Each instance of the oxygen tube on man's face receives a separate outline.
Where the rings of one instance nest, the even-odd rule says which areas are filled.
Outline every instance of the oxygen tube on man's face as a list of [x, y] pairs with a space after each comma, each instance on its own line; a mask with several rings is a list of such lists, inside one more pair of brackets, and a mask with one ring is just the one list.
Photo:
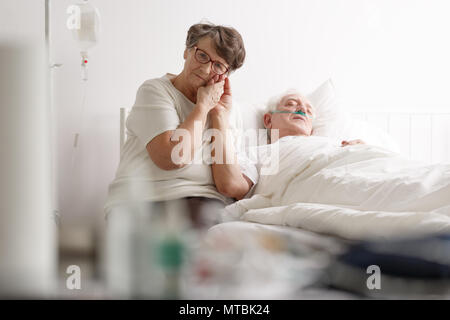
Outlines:
[[281, 111], [277, 110], [275, 111], [270, 112], [273, 113], [284, 113], [299, 114], [305, 116], [309, 118], [311, 118], [311, 116], [301, 111], [291, 112], [293, 111]]

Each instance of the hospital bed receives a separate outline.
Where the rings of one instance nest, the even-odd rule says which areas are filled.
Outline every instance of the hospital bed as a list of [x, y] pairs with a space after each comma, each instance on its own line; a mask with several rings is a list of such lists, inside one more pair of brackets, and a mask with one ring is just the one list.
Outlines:
[[[312, 282], [327, 276], [323, 272], [325, 263], [330, 263], [330, 259], [343, 253], [354, 241], [334, 235], [314, 232], [285, 225], [264, 224], [246, 221], [229, 221], [217, 225], [211, 228], [206, 235], [206, 241], [211, 250], [219, 252], [224, 243], [237, 252], [241, 252], [239, 263], [240, 267], [235, 270], [240, 276], [222, 282], [236, 283], [232, 286], [199, 286], [188, 282], [185, 292], [187, 298], [211, 298], [224, 299], [233, 298], [244, 299], [273, 298], [290, 299], [294, 298], [319, 299], [349, 299], [361, 297], [347, 292], [333, 290], [329, 287], [311, 286]], [[388, 134], [399, 148], [399, 151], [411, 159], [432, 163], [441, 162], [450, 162], [449, 131], [450, 113], [434, 113], [418, 112], [412, 113], [390, 112], [353, 112], [352, 117], [360, 121], [369, 123], [379, 128]], [[126, 139], [126, 119], [130, 109], [120, 108], [120, 151]], [[278, 274], [281, 272], [310, 274], [310, 279], [294, 279]], [[258, 264], [265, 264], [274, 270], [278, 269], [281, 271], [265, 274], [268, 268], [261, 268]], [[285, 254], [288, 246], [291, 246], [288, 259]], [[260, 285], [263, 278], [267, 279], [267, 285]], [[216, 255], [212, 259], [221, 260]], [[216, 264], [215, 269], [222, 267]], [[224, 257], [228, 254], [225, 249]]]

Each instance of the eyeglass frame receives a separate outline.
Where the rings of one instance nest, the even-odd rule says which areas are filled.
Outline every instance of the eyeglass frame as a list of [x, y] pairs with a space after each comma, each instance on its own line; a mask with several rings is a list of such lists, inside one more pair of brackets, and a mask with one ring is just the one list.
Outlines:
[[[222, 75], [227, 73], [228, 71], [229, 73], [229, 67], [227, 67], [221, 62], [217, 60], [212, 60], [209, 54], [202, 49], [198, 48], [197, 46], [193, 46], [194, 49], [195, 47], [194, 56], [195, 60], [200, 63], [203, 64], [212, 63], [211, 66], [213, 72], [218, 75]], [[207, 56], [209, 60], [206, 62], [201, 62], [197, 59], [196, 54], [198, 50], [202, 51]], [[224, 66], [226, 70], [225, 72], [221, 73], [220, 74], [215, 71], [213, 66], [214, 66], [215, 61], [216, 62]]]

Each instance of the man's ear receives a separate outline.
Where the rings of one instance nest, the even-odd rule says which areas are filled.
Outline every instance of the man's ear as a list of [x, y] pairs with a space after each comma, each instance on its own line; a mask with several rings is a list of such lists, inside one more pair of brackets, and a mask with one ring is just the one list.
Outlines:
[[266, 129], [271, 129], [272, 127], [272, 122], [271, 120], [272, 114], [268, 113], [265, 113], [263, 119], [264, 125]]

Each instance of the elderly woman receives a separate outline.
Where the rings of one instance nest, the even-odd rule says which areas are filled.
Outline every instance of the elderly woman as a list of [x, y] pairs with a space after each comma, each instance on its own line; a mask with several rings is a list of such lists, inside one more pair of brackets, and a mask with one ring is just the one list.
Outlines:
[[[115, 180], [110, 185], [106, 211], [113, 206], [139, 202], [159, 202], [177, 199], [185, 199], [191, 216], [196, 215], [206, 205], [222, 206], [231, 202], [233, 198], [240, 199], [247, 193], [254, 182], [249, 178], [252, 168], [246, 168], [245, 164], [233, 163], [205, 163], [202, 156], [210, 141], [204, 131], [210, 127], [225, 131], [228, 127], [229, 115], [232, 105], [231, 89], [229, 75], [242, 66], [245, 58], [245, 49], [241, 35], [233, 28], [208, 24], [194, 24], [188, 31], [183, 57], [185, 61], [183, 70], [177, 75], [167, 73], [163, 77], [145, 81], [138, 90], [135, 103], [127, 119], [126, 123], [128, 138], [124, 146]], [[233, 146], [227, 143], [221, 151], [235, 158]]]

